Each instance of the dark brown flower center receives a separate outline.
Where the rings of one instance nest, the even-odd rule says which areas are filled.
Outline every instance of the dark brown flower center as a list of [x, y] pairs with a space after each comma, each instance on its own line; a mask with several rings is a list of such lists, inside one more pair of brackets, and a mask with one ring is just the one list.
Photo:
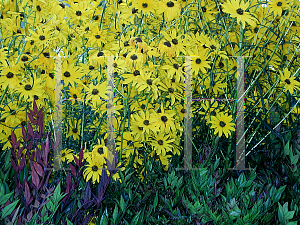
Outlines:
[[240, 15], [243, 15], [244, 11], [244, 10], [240, 8], [235, 11]]
[[203, 12], [205, 13], [206, 11], [206, 7], [201, 7]]
[[39, 5], [36, 7], [37, 11], [41, 12], [39, 11], [41, 11], [41, 7]]
[[72, 131], [73, 133], [77, 133], [78, 131], [78, 129], [77, 128], [73, 128]]
[[143, 8], [147, 8], [148, 6], [148, 4], [147, 3], [143, 3], [142, 6]]
[[97, 151], [99, 154], [103, 154], [104, 152], [104, 151], [103, 147], [99, 147], [97, 150]]
[[95, 89], [93, 89], [92, 92], [93, 95], [97, 95], [99, 92], [99, 90]]
[[173, 66], [175, 69], [179, 69], [179, 65], [177, 64], [173, 64]]
[[39, 40], [43, 41], [44, 39], [45, 41], [45, 36], [44, 35], [40, 35], [39, 38]]
[[34, 95], [34, 100], [38, 100], [40, 98], [36, 95]]
[[89, 70], [94, 70], [96, 68], [94, 66], [90, 65], [89, 68]]
[[149, 120], [144, 120], [143, 124], [147, 126], [149, 125]]
[[136, 76], [140, 75], [140, 71], [139, 70], [135, 70], [133, 73], [134, 76]]
[[253, 31], [255, 32], [253, 33], [257, 33], [259, 29], [258, 27], [255, 27]]
[[66, 71], [64, 73], [65, 78], [66, 77], [70, 77], [70, 72]]
[[101, 51], [99, 51], [97, 55], [97, 57], [103, 56], [105, 54]]
[[97, 39], [100, 39], [101, 36], [99, 35], [95, 35], [96, 40]]
[[168, 120], [169, 119], [165, 116], [162, 116], [161, 119], [163, 122], [167, 122]]
[[11, 78], [15, 75], [11, 72], [8, 72], [6, 76], [7, 78]]
[[28, 61], [29, 58], [27, 56], [23, 56], [21, 59], [21, 61], [25, 62]]
[[170, 7], [174, 7], [174, 3], [172, 1], [168, 1], [170, 2], [167, 2], [167, 6]]
[[172, 39], [172, 43], [175, 45], [179, 44], [178, 43], [178, 40], [176, 39]]
[[222, 121], [220, 121], [220, 125], [221, 127], [225, 127], [226, 123]]
[[25, 85], [25, 90], [29, 91], [30, 90], [32, 89], [32, 86], [28, 84]]
[[46, 52], [43, 53], [44, 57], [49, 58], [50, 58], [50, 54], [48, 53], [44, 53]]
[[75, 94], [72, 95], [74, 99], [77, 99], [77, 95]]
[[174, 89], [172, 88], [168, 88], [169, 93], [174, 93]]
[[147, 79], [147, 83], [148, 85], [152, 85], [152, 80], [151, 79]]
[[164, 45], [168, 47], [171, 47], [171, 43], [169, 41], [165, 41], [167, 42], [164, 42]]
[[133, 14], [137, 13], [138, 9], [133, 8], [132, 10], [132, 14]]
[[82, 12], [80, 11], [76, 11], [76, 15], [79, 16], [83, 15], [82, 14]]
[[186, 113], [186, 109], [181, 109], [181, 113]]
[[222, 68], [224, 67], [224, 63], [223, 62], [219, 62], [219, 67]]
[[136, 60], [137, 59], [137, 55], [133, 54], [133, 56], [132, 54], [130, 58], [133, 60]]
[[201, 63], [201, 59], [197, 58], [195, 62], [197, 63], [195, 64], [200, 64]]
[[92, 167], [93, 172], [94, 171], [98, 171], [98, 167], [95, 165], [93, 166]]
[[161, 140], [159, 140], [158, 143], [159, 145], [163, 145], [163, 141]]
[[288, 79], [285, 80], [286, 84], [291, 84], [290, 80]]
[[278, 6], [282, 6], [282, 2], [278, 2], [277, 5]]
[[143, 127], [138, 127], [138, 128], [141, 132], [143, 129]]

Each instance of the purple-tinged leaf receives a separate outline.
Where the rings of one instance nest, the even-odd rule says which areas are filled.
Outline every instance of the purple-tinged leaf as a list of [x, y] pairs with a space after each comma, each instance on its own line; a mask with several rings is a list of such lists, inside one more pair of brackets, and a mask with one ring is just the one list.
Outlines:
[[11, 163], [15, 171], [18, 172], [19, 169], [14, 160], [11, 158]]
[[[22, 140], [18, 140], [16, 144], [16, 149], [18, 149], [20, 144], [20, 141]], [[22, 147], [22, 151], [24, 148], [25, 147]]]
[[38, 175], [40, 175], [42, 178], [43, 175], [43, 171], [44, 173], [43, 168], [40, 164], [39, 164], [33, 161], [32, 162], [34, 167]]
[[27, 215], [27, 221], [30, 222], [33, 215], [33, 212], [31, 210]]
[[80, 167], [80, 165], [79, 161], [75, 155], [73, 155], [74, 159], [75, 162], [78, 167]]
[[15, 150], [16, 145], [15, 147], [16, 143], [16, 137], [12, 129], [11, 131], [11, 140], [12, 146]]
[[38, 148], [36, 148], [36, 161], [41, 164], [43, 164], [42, 159], [41, 161], [42, 157], [41, 150]]
[[89, 201], [91, 198], [91, 192], [90, 183], [88, 182], [86, 187], [84, 196], [85, 202]]
[[31, 168], [32, 182], [35, 186], [37, 190], [39, 189], [40, 181], [37, 173], [34, 168], [32, 164], [31, 163]]
[[44, 187], [45, 189], [48, 184], [49, 179], [53, 169], [52, 167], [50, 171], [49, 171], [45, 181], [44, 184], [43, 189]]
[[44, 112], [43, 111], [43, 107], [42, 107], [37, 114], [37, 117], [42, 117]]
[[70, 173], [67, 174], [66, 183], [66, 189], [65, 193], [69, 193], [71, 185], [72, 185], [72, 179]]
[[17, 157], [14, 149], [11, 148], [11, 152], [12, 156], [16, 159]]
[[25, 129], [22, 125], [22, 133], [24, 141], [27, 142], [28, 141], [27, 136], [27, 134]]
[[90, 212], [85, 218], [83, 222], [83, 225], [89, 224], [88, 223], [92, 215]]
[[46, 141], [46, 145], [43, 152], [43, 160], [46, 165], [48, 161], [49, 149], [49, 135], [47, 135]]
[[33, 140], [31, 140], [28, 145], [27, 150], [30, 151], [32, 150], [33, 144]]
[[29, 135], [33, 138], [34, 136], [33, 131], [33, 129], [27, 120], [27, 127]]
[[32, 116], [36, 115], [35, 114], [32, 110], [28, 108], [29, 113], [26, 114], [30, 114]]
[[20, 171], [24, 171], [23, 170], [25, 167], [25, 161], [26, 155], [24, 154], [20, 161]]
[[37, 105], [34, 99], [33, 106], [34, 113], [36, 116], [37, 112]]
[[39, 128], [39, 137], [38, 137], [40, 140], [43, 136], [44, 129], [43, 128], [43, 123], [42, 125], [43, 121], [42, 120], [44, 119], [40, 118], [38, 119], [42, 121], [40, 122], [41, 121], [38, 122]]
[[83, 166], [82, 165], [81, 162], [82, 164], [83, 156], [83, 150], [82, 148], [79, 154], [79, 158], [80, 166], [79, 167]]
[[71, 171], [72, 174], [75, 178], [76, 176], [76, 169], [70, 162], [69, 164]]
[[24, 195], [26, 202], [27, 206], [28, 205], [31, 203], [32, 199], [31, 200], [30, 190], [27, 182], [25, 179], [24, 183], [25, 191], [24, 190]]
[[35, 125], [35, 120], [32, 115], [28, 114], [28, 117], [31, 123]]

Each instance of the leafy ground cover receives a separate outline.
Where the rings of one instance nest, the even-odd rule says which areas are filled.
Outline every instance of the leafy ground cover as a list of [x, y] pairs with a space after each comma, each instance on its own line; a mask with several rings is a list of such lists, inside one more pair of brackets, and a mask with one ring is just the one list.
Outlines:
[[[0, 158], [1, 162], [0, 179], [0, 194], [1, 224], [233, 224], [297, 224], [300, 220], [299, 206], [300, 107], [299, 51], [300, 39], [299, 0], [247, 1], [228, 0], [224, 1], [196, 0], [160, 1], [156, 0], [108, 1], [72, 0], [68, 1], [18, 0], [2, 0], [0, 11]], [[244, 56], [244, 115], [246, 167], [253, 170], [228, 170], [235, 167], [238, 126], [237, 98], [239, 94], [237, 79], [241, 76], [237, 56]], [[192, 170], [177, 170], [185, 167], [185, 124], [187, 116], [192, 118]], [[112, 159], [109, 158], [109, 116], [113, 110], [115, 151]], [[59, 156], [62, 162], [60, 168], [54, 170], [57, 154], [58, 133], [57, 126], [60, 122], [62, 147]], [[192, 91], [191, 114], [185, 102], [188, 96], [186, 78], [191, 71]], [[114, 77], [113, 83], [114, 87], [113, 102], [109, 102], [108, 84], [111, 71]], [[63, 99], [60, 104], [63, 121], [57, 120], [59, 98]]]

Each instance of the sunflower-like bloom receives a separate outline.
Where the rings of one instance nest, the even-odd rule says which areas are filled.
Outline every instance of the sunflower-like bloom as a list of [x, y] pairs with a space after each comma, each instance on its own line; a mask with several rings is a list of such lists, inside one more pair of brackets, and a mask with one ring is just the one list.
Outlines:
[[231, 132], [229, 131], [234, 131], [235, 129], [233, 126], [236, 124], [232, 123], [232, 116], [227, 114], [227, 113], [220, 112], [216, 114], [216, 116], [211, 117], [211, 119], [210, 123], [212, 124], [211, 128], [215, 129], [214, 134], [217, 134], [217, 132], [219, 137], [221, 137], [224, 133], [227, 139], [228, 138]]
[[253, 28], [254, 26], [255, 28], [257, 19], [253, 17], [251, 13], [247, 12], [248, 9], [250, 5], [250, 2], [245, 3], [243, 0], [240, 4], [238, 0], [232, 0], [222, 4], [223, 10], [223, 12], [228, 13], [232, 16], [232, 17], [237, 18], [238, 25], [241, 22], [244, 30], [245, 26], [245, 24], [246, 22], [250, 24]]
[[167, 21], [171, 21], [176, 18], [180, 16], [181, 7], [179, 2], [175, 1], [165, 0], [167, 1], [164, 1], [160, 2], [159, 8], [158, 8], [157, 12], [160, 14], [164, 13], [164, 17]]
[[294, 89], [296, 89], [300, 90], [300, 82], [296, 81], [295, 78], [296, 77], [291, 76], [291, 72], [286, 68], [284, 70], [284, 74], [280, 71], [279, 71], [281, 75], [280, 77], [281, 81], [281, 84], [292, 94], [294, 93]]

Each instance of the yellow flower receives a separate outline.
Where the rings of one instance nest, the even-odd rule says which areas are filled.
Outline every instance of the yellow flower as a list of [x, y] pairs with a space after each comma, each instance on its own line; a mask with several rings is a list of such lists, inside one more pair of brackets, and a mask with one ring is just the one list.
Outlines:
[[280, 71], [279, 71], [281, 75], [280, 77], [281, 81], [281, 84], [292, 94], [294, 93], [294, 89], [296, 89], [300, 90], [300, 82], [299, 82], [295, 80], [296, 78], [292, 76], [291, 77], [291, 72], [287, 69], [289, 68], [285, 68], [284, 70], [284, 74]]
[[148, 14], [149, 16], [150, 12], [155, 13], [156, 5], [157, 7], [157, 2], [154, 0], [133, 0], [133, 7], [134, 5], [136, 9], [143, 11], [143, 12]]
[[164, 13], [164, 17], [166, 21], [171, 21], [176, 18], [180, 16], [181, 8], [181, 6], [179, 2], [175, 1], [165, 0], [166, 1], [159, 2], [159, 7], [157, 11], [158, 14], [160, 14]]
[[170, 139], [170, 135], [166, 135], [166, 133], [164, 132], [158, 132], [160, 133], [155, 133], [150, 137], [151, 141], [150, 142], [151, 144], [154, 148], [154, 150], [158, 156], [159, 155], [166, 156], [167, 151], [168, 152], [172, 152], [172, 146], [170, 143], [174, 142], [175, 139]]
[[225, 133], [226, 138], [228, 138], [231, 132], [229, 131], [234, 131], [235, 129], [233, 126], [236, 124], [232, 123], [232, 116], [227, 114], [227, 113], [220, 112], [215, 116], [211, 117], [211, 120], [208, 122], [212, 124], [211, 128], [215, 129], [214, 135], [218, 133], [218, 136], [221, 137], [223, 133], [224, 135]]
[[253, 17], [253, 16], [250, 12], [246, 12], [247, 9], [248, 11], [250, 4], [250, 2], [246, 2], [242, 1], [239, 4], [239, 0], [232, 0], [222, 4], [223, 10], [223, 12], [228, 13], [232, 16], [232, 17], [237, 18], [237, 22], [239, 25], [241, 21], [244, 30], [246, 22], [250, 24], [253, 27], [255, 27], [257, 20], [257, 19]]

